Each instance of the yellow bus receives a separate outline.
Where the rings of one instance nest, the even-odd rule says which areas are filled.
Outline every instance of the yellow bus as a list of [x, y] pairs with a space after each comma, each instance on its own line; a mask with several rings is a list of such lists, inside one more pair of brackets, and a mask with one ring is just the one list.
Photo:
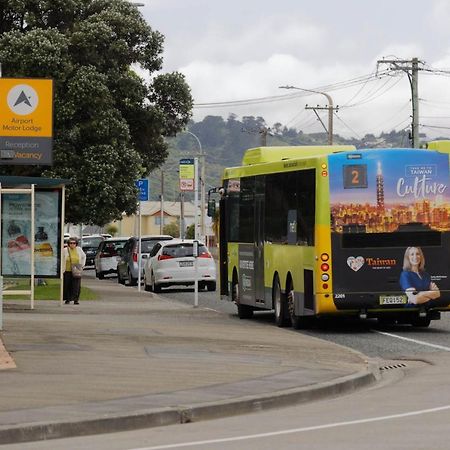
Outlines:
[[263, 147], [246, 150], [241, 166], [225, 169], [220, 194], [219, 239], [220, 289], [222, 296], [236, 303], [239, 318], [251, 318], [257, 310], [273, 310], [277, 326], [292, 325], [297, 328], [306, 325], [311, 318], [344, 315], [378, 319], [382, 323], [406, 323], [416, 326], [428, 326], [431, 320], [440, 318], [440, 312], [447, 310], [450, 303], [450, 206], [449, 153], [426, 149], [357, 149], [352, 146], [301, 146], [297, 147]]

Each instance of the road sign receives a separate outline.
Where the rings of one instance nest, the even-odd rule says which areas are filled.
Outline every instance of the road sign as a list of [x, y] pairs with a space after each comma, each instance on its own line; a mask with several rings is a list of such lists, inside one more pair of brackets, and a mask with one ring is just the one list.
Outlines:
[[195, 185], [194, 181], [195, 177], [195, 163], [194, 158], [185, 158], [180, 160], [179, 173], [180, 191], [195, 191]]
[[134, 182], [139, 191], [138, 197], [139, 201], [148, 201], [149, 199], [149, 180], [147, 179], [140, 179]]
[[0, 165], [52, 165], [53, 108], [53, 80], [48, 79], [0, 78]]

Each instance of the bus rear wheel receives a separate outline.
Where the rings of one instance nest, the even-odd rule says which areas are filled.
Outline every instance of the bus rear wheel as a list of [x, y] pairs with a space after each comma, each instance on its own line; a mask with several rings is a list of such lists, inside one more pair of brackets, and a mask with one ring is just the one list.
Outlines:
[[272, 292], [273, 307], [275, 311], [275, 322], [278, 327], [284, 327], [288, 325], [287, 312], [286, 298], [282, 293], [280, 284], [278, 276], [276, 276], [273, 283]]
[[295, 293], [292, 281], [287, 283], [287, 300], [288, 310], [292, 326], [295, 329], [303, 329], [308, 328], [312, 326], [316, 319], [312, 316], [299, 316], [295, 314]]
[[244, 305], [240, 303], [239, 292], [239, 285], [238, 281], [235, 279], [233, 280], [232, 289], [232, 299], [236, 305], [237, 306], [238, 316], [241, 319], [251, 319], [253, 316], [253, 309], [252, 307], [248, 305]]

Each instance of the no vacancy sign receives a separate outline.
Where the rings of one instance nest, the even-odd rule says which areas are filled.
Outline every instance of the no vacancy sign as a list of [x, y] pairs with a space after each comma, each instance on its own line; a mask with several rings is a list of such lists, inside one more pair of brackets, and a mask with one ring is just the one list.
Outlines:
[[53, 110], [53, 80], [48, 79], [14, 78], [0, 78], [0, 165], [52, 165]]

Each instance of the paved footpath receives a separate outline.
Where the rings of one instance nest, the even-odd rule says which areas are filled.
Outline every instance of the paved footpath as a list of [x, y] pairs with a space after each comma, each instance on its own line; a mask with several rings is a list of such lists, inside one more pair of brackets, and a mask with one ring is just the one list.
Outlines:
[[99, 293], [100, 300], [60, 306], [56, 301], [37, 301], [34, 310], [29, 310], [29, 303], [4, 299], [3, 330], [0, 334], [0, 444], [21, 442], [149, 427], [198, 420], [283, 406], [350, 391], [375, 381], [379, 369], [355, 351], [287, 329], [282, 329], [255, 320], [243, 321], [234, 316], [202, 308], [195, 308], [169, 299], [167, 294], [160, 296], [110, 282], [84, 278], [82, 283]]

